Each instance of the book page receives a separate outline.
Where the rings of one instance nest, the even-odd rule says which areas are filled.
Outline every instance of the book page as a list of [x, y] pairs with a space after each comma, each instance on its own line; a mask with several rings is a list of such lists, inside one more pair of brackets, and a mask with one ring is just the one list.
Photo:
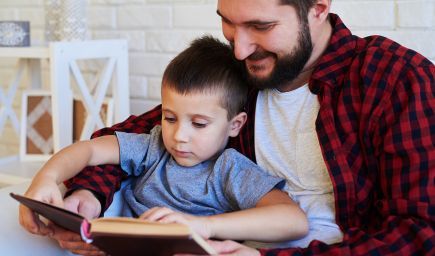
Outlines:
[[191, 234], [190, 228], [187, 226], [182, 224], [172, 223], [167, 224], [155, 222], [150, 222], [145, 220], [133, 218], [119, 217], [113, 218], [102, 218], [91, 220], [91, 233], [96, 232], [108, 232], [121, 234], [140, 235], [156, 235], [163, 236], [167, 235], [172, 236], [190, 236]]

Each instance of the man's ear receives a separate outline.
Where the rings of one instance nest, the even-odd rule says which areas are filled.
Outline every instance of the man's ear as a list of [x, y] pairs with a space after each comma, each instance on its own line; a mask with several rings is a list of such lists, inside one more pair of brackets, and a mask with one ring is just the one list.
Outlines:
[[230, 122], [230, 129], [229, 136], [232, 137], [236, 137], [239, 133], [241, 129], [246, 122], [247, 118], [247, 114], [245, 112], [241, 112], [234, 117], [232, 119]]
[[313, 18], [319, 20], [319, 21], [323, 21], [327, 19], [330, 10], [331, 4], [331, 0], [317, 0], [316, 4], [312, 7], [310, 11]]

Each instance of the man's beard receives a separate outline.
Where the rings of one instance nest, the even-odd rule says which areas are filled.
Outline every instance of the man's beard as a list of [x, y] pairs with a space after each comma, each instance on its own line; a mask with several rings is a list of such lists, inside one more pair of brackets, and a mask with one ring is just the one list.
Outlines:
[[[244, 69], [246, 78], [250, 86], [260, 89], [269, 89], [282, 87], [295, 79], [301, 72], [311, 55], [313, 48], [309, 28], [307, 23], [302, 23], [298, 38], [298, 44], [291, 53], [279, 58], [275, 53], [263, 51], [261, 52], [255, 52], [248, 57], [248, 59], [257, 60], [271, 56], [277, 60], [274, 68], [269, 76], [265, 78], [260, 78], [256, 77], [250, 73], [246, 65]], [[251, 68], [255, 69], [255, 66]]]

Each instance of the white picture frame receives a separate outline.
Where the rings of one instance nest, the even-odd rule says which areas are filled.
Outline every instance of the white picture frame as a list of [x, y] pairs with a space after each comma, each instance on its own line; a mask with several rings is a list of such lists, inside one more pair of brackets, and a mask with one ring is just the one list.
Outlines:
[[[93, 128], [86, 125], [87, 119], [92, 117], [86, 112], [85, 114], [83, 111], [87, 111], [84, 105], [84, 101], [81, 100], [78, 96], [74, 96], [73, 108], [73, 142], [81, 140], [85, 140], [89, 139], [92, 133], [97, 130], [106, 127], [112, 126], [114, 118], [114, 100], [109, 97], [104, 98], [102, 104], [100, 111], [100, 117], [104, 126], [99, 127], [95, 121], [90, 124], [95, 126]], [[81, 116], [83, 120], [79, 120]], [[76, 110], [79, 110], [77, 114]]]
[[[47, 131], [47, 133], [51, 134], [51, 139], [44, 138], [44, 136], [39, 136], [35, 134], [39, 131], [34, 129], [29, 135], [29, 130], [31, 130], [35, 120], [35, 118], [38, 119], [38, 115], [45, 114], [40, 112], [44, 110], [49, 113], [51, 119], [51, 95], [49, 91], [39, 90], [26, 90], [22, 93], [20, 138], [20, 151], [19, 155], [21, 161], [46, 161], [53, 155], [53, 144], [52, 139], [53, 131]], [[29, 113], [29, 98], [43, 98], [38, 105], [39, 109], [33, 109]], [[37, 141], [34, 146], [29, 146], [32, 140]], [[50, 121], [47, 125], [48, 129], [52, 129], [52, 125]], [[39, 148], [40, 153], [33, 147]], [[43, 141], [40, 141], [42, 137]]]
[[[20, 139], [20, 151], [19, 156], [21, 161], [47, 161], [52, 155], [54, 151], [53, 136], [53, 130], [51, 111], [51, 95], [49, 91], [39, 90], [25, 90], [22, 95], [21, 116]], [[75, 141], [87, 139], [90, 137], [88, 124], [88, 131], [84, 131], [86, 120], [89, 116], [85, 111], [87, 111], [79, 97], [74, 97], [73, 108], [72, 106], [73, 114], [73, 136]], [[101, 118], [106, 127], [113, 125], [114, 109], [114, 102], [112, 98], [105, 98], [102, 103]], [[45, 119], [43, 123], [43, 129], [32, 126], [38, 121], [38, 117], [44, 114]], [[42, 106], [38, 105], [36, 110], [28, 108], [34, 106], [33, 98], [40, 98]], [[93, 131], [103, 128], [95, 126]], [[29, 107], [29, 98], [32, 103]], [[91, 122], [91, 125], [95, 124], [95, 122]], [[44, 134], [38, 134], [38, 132]]]

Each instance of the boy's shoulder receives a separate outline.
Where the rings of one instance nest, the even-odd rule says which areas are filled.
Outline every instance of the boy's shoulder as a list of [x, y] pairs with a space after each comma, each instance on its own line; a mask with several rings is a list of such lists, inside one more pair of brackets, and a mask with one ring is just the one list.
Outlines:
[[246, 158], [246, 156], [245, 156], [235, 149], [233, 148], [227, 148], [221, 153], [220, 157], [234, 157], [236, 158], [241, 157]]
[[226, 148], [220, 155], [217, 159], [216, 162], [223, 161], [221, 162], [229, 164], [246, 165], [252, 165], [257, 166], [255, 163], [235, 149], [231, 148]]

